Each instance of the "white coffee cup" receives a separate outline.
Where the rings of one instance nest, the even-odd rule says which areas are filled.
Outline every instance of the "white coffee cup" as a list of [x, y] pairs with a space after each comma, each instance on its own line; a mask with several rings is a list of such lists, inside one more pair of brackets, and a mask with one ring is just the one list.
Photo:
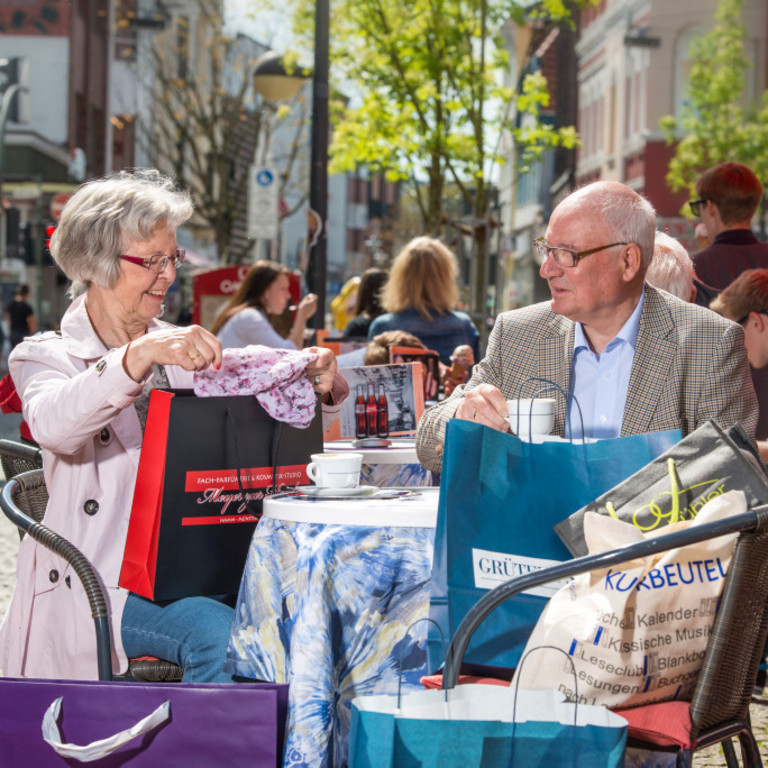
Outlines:
[[531, 435], [545, 435], [550, 433], [554, 425], [555, 398], [534, 398], [532, 399], [519, 399], [507, 400], [508, 414], [507, 420], [511, 427], [512, 432], [521, 437], [527, 437]]
[[361, 453], [346, 452], [330, 453], [311, 454], [311, 461], [307, 467], [307, 475], [318, 487], [331, 488], [356, 488], [359, 484], [360, 475], [363, 456]]

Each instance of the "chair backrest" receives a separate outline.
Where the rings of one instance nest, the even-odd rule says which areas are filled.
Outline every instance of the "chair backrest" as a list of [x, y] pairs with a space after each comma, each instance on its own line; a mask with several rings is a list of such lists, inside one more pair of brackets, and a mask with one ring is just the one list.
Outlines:
[[709, 640], [691, 703], [692, 738], [696, 739], [703, 731], [728, 721], [745, 719], [747, 714], [768, 631], [768, 529], [764, 528], [741, 533], [735, 547], [717, 614]]
[[42, 522], [45, 512], [49, 497], [42, 468], [24, 472], [12, 478], [17, 481], [12, 492], [12, 499], [19, 509], [38, 523]]
[[0, 439], [0, 463], [6, 480], [24, 472], [42, 468], [42, 455], [39, 447], [7, 439]]

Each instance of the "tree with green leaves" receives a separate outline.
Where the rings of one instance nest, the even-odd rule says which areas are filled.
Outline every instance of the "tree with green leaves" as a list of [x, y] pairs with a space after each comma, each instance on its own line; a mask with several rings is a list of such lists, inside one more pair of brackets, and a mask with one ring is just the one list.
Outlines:
[[[568, 22], [572, 10], [592, 4], [595, 0], [545, 0], [535, 3], [518, 0], [334, 0], [331, 16], [331, 72], [350, 100], [334, 104], [330, 171], [340, 173], [363, 166], [392, 180], [406, 181], [419, 207], [424, 232], [438, 235], [445, 210], [447, 188], [457, 188], [467, 210], [472, 211], [474, 222], [486, 221], [491, 195], [489, 180], [493, 164], [504, 160], [497, 153], [499, 132], [505, 127], [513, 131], [524, 165], [552, 146], [575, 147], [577, 139], [574, 128], [557, 129], [537, 119], [549, 98], [542, 73], [528, 76], [520, 88], [501, 83], [510, 63], [505, 35], [511, 23], [530, 24], [532, 17], [544, 23]], [[484, 275], [486, 267], [484, 242], [475, 243], [475, 276]], [[311, 28], [312, 4], [297, 0], [305, 32]], [[477, 312], [485, 305], [482, 279], [475, 279], [476, 290], [472, 302]], [[485, 227], [475, 228], [476, 238], [485, 238]], [[513, 121], [522, 110], [530, 119]]]
[[706, 169], [723, 162], [739, 162], [748, 166], [765, 182], [768, 178], [768, 133], [765, 128], [768, 123], [768, 90], [763, 93], [761, 103], [745, 97], [746, 72], [754, 66], [745, 52], [745, 30], [740, 18], [745, 0], [720, 0], [716, 11], [715, 24], [711, 30], [693, 39], [690, 48], [691, 71], [687, 89], [687, 97], [678, 119], [670, 115], [661, 119], [661, 127], [669, 144], [677, 142], [675, 154], [670, 163], [667, 181], [673, 192], [688, 188], [693, 194], [696, 178]]
[[254, 95], [252, 81], [255, 63], [264, 48], [248, 38], [231, 38], [222, 31], [221, 0], [190, 0], [189, 7], [194, 13], [179, 17], [152, 41], [149, 53], [150, 69], [148, 92], [152, 108], [150, 118], [137, 127], [140, 145], [152, 165], [176, 178], [179, 184], [190, 191], [196, 204], [192, 226], [209, 229], [221, 264], [236, 264], [248, 259], [255, 242], [246, 232], [249, 181], [258, 141], [267, 141], [278, 125], [285, 126], [284, 136], [290, 134], [283, 156], [275, 159], [279, 198], [292, 197], [300, 200], [283, 217], [291, 215], [307, 196], [285, 194], [301, 173], [300, 154], [307, 145], [307, 107], [301, 94], [290, 104], [264, 110]]

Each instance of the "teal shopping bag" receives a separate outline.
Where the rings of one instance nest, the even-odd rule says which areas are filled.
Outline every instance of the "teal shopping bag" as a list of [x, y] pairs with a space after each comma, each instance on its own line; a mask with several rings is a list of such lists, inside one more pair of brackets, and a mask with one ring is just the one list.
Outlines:
[[[535, 444], [466, 420], [453, 419], [447, 425], [431, 583], [430, 616], [440, 625], [446, 636], [453, 636], [465, 614], [486, 591], [514, 577], [572, 557], [554, 530], [554, 525], [635, 473], [681, 439], [681, 432], [676, 430], [588, 442], [555, 439]], [[474, 635], [464, 658], [468, 663], [500, 667], [515, 667], [547, 599], [561, 586], [555, 583], [513, 597], [494, 611]], [[442, 651], [436, 633], [429, 632], [429, 668], [436, 671], [443, 662]]]
[[622, 768], [624, 762], [627, 728], [626, 720], [602, 707], [570, 704], [554, 691], [519, 691], [515, 708], [512, 689], [506, 687], [469, 684], [448, 691], [430, 690], [405, 695], [399, 702], [397, 696], [362, 696], [352, 700], [349, 768], [463, 768], [467, 766], [525, 768], [537, 766]]

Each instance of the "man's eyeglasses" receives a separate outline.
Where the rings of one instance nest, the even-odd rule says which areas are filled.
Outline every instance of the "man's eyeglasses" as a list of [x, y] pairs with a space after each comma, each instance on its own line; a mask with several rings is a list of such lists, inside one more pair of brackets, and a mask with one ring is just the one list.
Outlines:
[[536, 262], [542, 266], [548, 255], [552, 257], [559, 266], [566, 268], [571, 268], [576, 266], [579, 260], [585, 257], [603, 250], [617, 246], [629, 245], [629, 242], [618, 242], [589, 249], [580, 251], [574, 251], [566, 248], [558, 247], [553, 247], [547, 244], [543, 236], [534, 240]]
[[170, 260], [175, 270], [184, 262], [185, 256], [185, 249], [179, 248], [171, 255], [154, 255], [148, 258], [144, 258], [130, 255], [120, 255], [119, 259], [143, 266], [153, 273], [158, 274], [164, 271]]
[[701, 206], [707, 202], [708, 198], [703, 197], [698, 199], [689, 201], [688, 204], [690, 209], [692, 213], [695, 217], [699, 218], [701, 213]]
[[753, 312], [759, 314], [768, 315], [768, 311], [764, 310], [750, 310], [747, 314], [736, 322], [741, 325], [745, 323]]

